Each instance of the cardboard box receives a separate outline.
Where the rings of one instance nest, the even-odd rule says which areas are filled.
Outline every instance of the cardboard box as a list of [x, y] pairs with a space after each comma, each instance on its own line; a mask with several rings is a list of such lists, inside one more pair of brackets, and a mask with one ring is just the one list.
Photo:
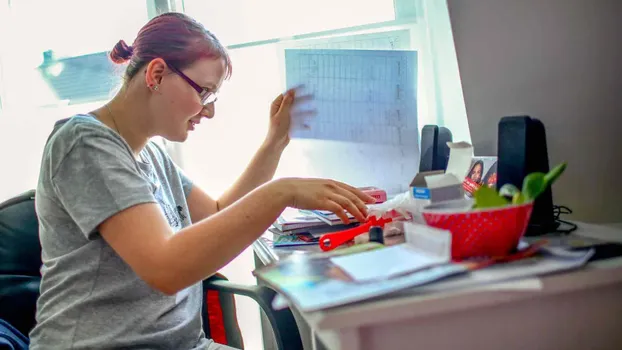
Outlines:
[[430, 204], [445, 201], [464, 198], [463, 182], [469, 171], [473, 156], [472, 146], [466, 142], [462, 142], [456, 143], [448, 142], [450, 150], [450, 155], [446, 171], [438, 171], [418, 173], [411, 182], [410, 187], [412, 196], [420, 207]]

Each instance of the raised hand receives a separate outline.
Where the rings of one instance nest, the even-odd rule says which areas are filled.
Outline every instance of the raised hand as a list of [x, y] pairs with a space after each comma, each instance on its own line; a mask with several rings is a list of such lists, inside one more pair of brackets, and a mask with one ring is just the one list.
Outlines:
[[270, 123], [268, 137], [270, 140], [287, 145], [290, 140], [290, 132], [293, 124], [292, 120], [297, 119], [302, 119], [315, 114], [315, 109], [309, 105], [313, 99], [313, 95], [303, 93], [303, 86], [299, 86], [288, 90], [284, 93], [277, 96], [271, 105], [270, 112]]

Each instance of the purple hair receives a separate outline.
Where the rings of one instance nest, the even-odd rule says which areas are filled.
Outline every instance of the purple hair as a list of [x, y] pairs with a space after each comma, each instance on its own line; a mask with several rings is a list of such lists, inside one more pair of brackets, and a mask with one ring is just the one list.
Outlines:
[[128, 46], [124, 40], [120, 40], [114, 47], [110, 53], [110, 59], [114, 62], [120, 64], [129, 62], [125, 74], [126, 81], [131, 80], [141, 68], [155, 58], [161, 58], [172, 65], [179, 69], [183, 69], [189, 66], [199, 59], [204, 58], [222, 58], [225, 62], [225, 77], [229, 78], [232, 72], [232, 66], [230, 58], [226, 50], [216, 37], [201, 24], [187, 15], [180, 13], [171, 12], [159, 15], [150, 20], [139, 32], [132, 46]]

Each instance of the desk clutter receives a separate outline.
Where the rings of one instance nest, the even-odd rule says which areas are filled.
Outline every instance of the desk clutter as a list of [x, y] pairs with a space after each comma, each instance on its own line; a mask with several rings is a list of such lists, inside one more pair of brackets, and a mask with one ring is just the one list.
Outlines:
[[[458, 285], [474, 285], [535, 276], [579, 268], [595, 257], [599, 247], [607, 247], [606, 242], [585, 242], [578, 246], [560, 245], [546, 238], [530, 240], [526, 232], [533, 219], [534, 205], [541, 195], [550, 197], [550, 186], [566, 171], [566, 164], [527, 173], [520, 181], [497, 183], [497, 157], [473, 157], [473, 147], [467, 142], [446, 142], [449, 153], [445, 168], [420, 171], [412, 180], [407, 192], [384, 197], [378, 203], [369, 206], [369, 220], [344, 225], [333, 213], [287, 209], [270, 230], [274, 233], [274, 248], [290, 245], [320, 245], [311, 254], [296, 254], [254, 271], [256, 278], [279, 292], [272, 305], [278, 309], [293, 303], [302, 311], [321, 310], [398, 292], [432, 292]], [[386, 237], [389, 232], [403, 236], [395, 243], [387, 243]], [[608, 250], [621, 253], [618, 246]], [[367, 237], [356, 244], [360, 236]], [[508, 164], [506, 158], [498, 162]]]
[[309, 211], [304, 211], [292, 208], [286, 208], [269, 230], [273, 235], [273, 247], [279, 247], [318, 244], [319, 238], [322, 234], [341, 230], [356, 225], [356, 219], [352, 217], [353, 223], [347, 225], [343, 224], [339, 221], [334, 220], [330, 213], [316, 213]]
[[[286, 208], [269, 229], [273, 236], [272, 243], [274, 247], [280, 247], [295, 246], [319, 244], [319, 239], [322, 235], [354, 228], [361, 225], [349, 212], [347, 215], [351, 223], [345, 225], [338, 216], [331, 212], [318, 210], [300, 210], [292, 208]], [[384, 203], [387, 199], [387, 195], [385, 191], [376, 187], [369, 186], [359, 188], [365, 193], [375, 198], [377, 203]]]
[[575, 269], [585, 265], [594, 253], [593, 249], [575, 251], [559, 248], [548, 247], [543, 244], [525, 245], [515, 253], [504, 257], [458, 262], [452, 261], [445, 255], [428, 252], [424, 246], [407, 243], [389, 246], [371, 242], [323, 253], [296, 255], [254, 271], [256, 277], [279, 293], [273, 301], [273, 309], [282, 309], [293, 303], [301, 311], [310, 312], [345, 305], [399, 292], [422, 293], [438, 292], [451, 289], [511, 280]]

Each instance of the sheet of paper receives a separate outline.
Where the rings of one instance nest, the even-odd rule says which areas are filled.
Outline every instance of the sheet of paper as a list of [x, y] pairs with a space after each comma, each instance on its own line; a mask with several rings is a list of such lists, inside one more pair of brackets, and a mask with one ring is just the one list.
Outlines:
[[434, 265], [445, 262], [445, 258], [423, 254], [414, 250], [406, 243], [356, 254], [345, 255], [331, 258], [332, 262], [343, 270], [355, 280], [361, 282], [374, 280], [385, 279], [404, 274]]
[[[362, 300], [354, 295], [360, 296], [363, 290], [370, 292], [366, 296], [386, 294], [391, 290], [391, 297], [406, 296], [429, 295], [440, 292], [460, 293], [464, 291], [483, 290], [537, 290], [542, 288], [542, 283], [535, 276], [576, 269], [584, 265], [595, 252], [591, 250], [581, 254], [566, 254], [556, 255], [552, 253], [541, 258], [535, 258], [504, 264], [494, 265], [481, 270], [475, 270], [468, 274], [442, 280], [430, 284], [431, 280], [425, 279], [434, 274], [434, 270], [441, 270], [457, 267], [461, 265], [445, 264], [423, 270], [417, 273], [408, 274], [378, 283], [362, 283], [352, 286], [344, 282], [335, 281], [333, 285], [328, 286], [318, 285], [322, 288], [311, 288], [307, 293], [296, 299], [296, 304], [304, 310], [310, 311], [330, 305], [340, 305], [334, 300], [336, 294], [343, 300], [352, 297], [351, 301]], [[282, 298], [275, 298], [275, 306], [282, 307], [288, 303]], [[382, 289], [385, 293], [377, 293]]]
[[430, 255], [436, 256], [440, 259], [446, 262], [449, 262], [451, 257], [451, 238], [452, 236], [450, 231], [436, 228], [427, 225], [414, 223], [415, 222], [404, 222], [403, 224], [406, 243], [411, 245], [417, 250], [425, 252]]
[[361, 50], [339, 49], [285, 49], [286, 84], [288, 88], [303, 85], [305, 91], [314, 95], [314, 105], [317, 111], [315, 116], [303, 119], [295, 119], [292, 128], [292, 138], [302, 138], [416, 147], [418, 138], [416, 85], [417, 79], [417, 52], [402, 50]]
[[469, 288], [477, 288], [491, 284], [504, 283], [511, 283], [517, 280], [550, 273], [578, 268], [585, 265], [594, 252], [594, 250], [578, 252], [571, 255], [566, 254], [556, 255], [552, 254], [543, 258], [527, 259], [505, 264], [494, 265], [480, 270], [476, 270], [465, 276], [445, 281], [404, 292], [405, 294], [414, 293], [426, 293]]

